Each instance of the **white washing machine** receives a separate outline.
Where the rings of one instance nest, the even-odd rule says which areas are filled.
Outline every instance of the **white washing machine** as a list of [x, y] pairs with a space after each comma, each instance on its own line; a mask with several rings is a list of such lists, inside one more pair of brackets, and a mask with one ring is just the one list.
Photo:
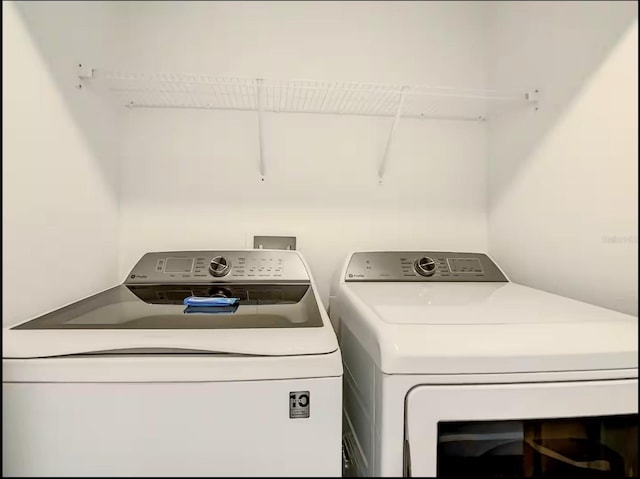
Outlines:
[[332, 292], [330, 315], [338, 334], [344, 363], [344, 438], [348, 475], [377, 476], [480, 477], [638, 477], [638, 327], [637, 318], [510, 282], [497, 265], [484, 253], [412, 252], [357, 252], [347, 258]]
[[4, 476], [337, 476], [342, 470], [341, 431], [342, 365], [336, 337], [317, 295], [315, 284], [301, 255], [296, 251], [252, 250], [248, 251], [196, 251], [149, 253], [141, 258], [123, 284], [34, 319], [3, 329], [3, 436], [2, 467]]

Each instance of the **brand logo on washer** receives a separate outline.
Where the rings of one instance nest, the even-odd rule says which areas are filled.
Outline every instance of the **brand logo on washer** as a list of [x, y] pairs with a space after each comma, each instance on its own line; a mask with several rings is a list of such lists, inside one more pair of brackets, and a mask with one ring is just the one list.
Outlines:
[[310, 415], [310, 395], [309, 391], [299, 391], [295, 392], [290, 392], [289, 401], [290, 399], [289, 416], [291, 418], [308, 418]]

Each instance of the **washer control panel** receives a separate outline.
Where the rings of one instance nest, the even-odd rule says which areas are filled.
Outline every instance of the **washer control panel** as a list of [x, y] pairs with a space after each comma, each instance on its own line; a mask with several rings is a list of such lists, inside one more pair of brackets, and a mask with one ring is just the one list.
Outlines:
[[347, 267], [345, 281], [387, 281], [391, 282], [406, 281], [445, 282], [504, 282], [509, 281], [489, 257], [481, 253], [433, 252], [417, 252], [359, 252], [353, 254]]
[[125, 282], [126, 284], [159, 283], [236, 282], [240, 283], [255, 282], [309, 282], [309, 276], [299, 255], [292, 251], [260, 250], [247, 250], [243, 251], [203, 251], [157, 252], [144, 254], [129, 274]]

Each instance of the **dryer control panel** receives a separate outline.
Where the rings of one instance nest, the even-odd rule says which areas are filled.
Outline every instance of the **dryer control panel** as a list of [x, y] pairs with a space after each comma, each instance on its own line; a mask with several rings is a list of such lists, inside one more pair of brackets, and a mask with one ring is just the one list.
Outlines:
[[410, 281], [433, 282], [504, 282], [509, 281], [496, 265], [487, 255], [480, 253], [442, 252], [428, 251], [410, 252], [362, 252], [354, 253], [351, 258], [346, 270], [345, 281], [378, 281], [397, 282]]
[[242, 283], [263, 282], [273, 283], [280, 282], [309, 282], [309, 276], [302, 260], [296, 252], [275, 250], [237, 250], [235, 251], [191, 251], [146, 253], [137, 263], [127, 277], [125, 284], [197, 283], [228, 282]]

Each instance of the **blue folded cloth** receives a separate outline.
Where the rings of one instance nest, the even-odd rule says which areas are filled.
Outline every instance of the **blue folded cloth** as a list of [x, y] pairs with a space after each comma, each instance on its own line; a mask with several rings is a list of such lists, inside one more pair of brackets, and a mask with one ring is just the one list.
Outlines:
[[208, 307], [225, 307], [237, 305], [239, 302], [239, 298], [211, 297], [203, 297], [189, 296], [184, 299], [183, 304], [187, 306]]
[[227, 314], [231, 314], [235, 313], [239, 306], [238, 302], [234, 305], [222, 306], [217, 306], [213, 307], [209, 306], [187, 306], [184, 311], [185, 314], [198, 313], [209, 314], [220, 314], [222, 315]]

